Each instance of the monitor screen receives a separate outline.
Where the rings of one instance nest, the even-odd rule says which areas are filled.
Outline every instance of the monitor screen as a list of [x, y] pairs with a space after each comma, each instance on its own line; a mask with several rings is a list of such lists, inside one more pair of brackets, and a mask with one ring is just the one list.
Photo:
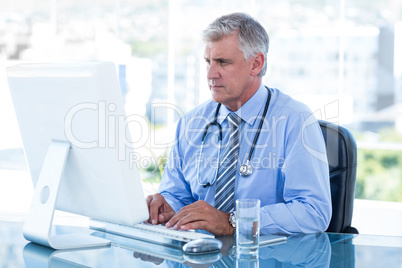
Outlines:
[[[8, 81], [21, 134], [26, 158], [33, 184], [36, 185], [44, 165], [45, 158], [52, 143], [66, 142], [70, 144], [57, 196], [56, 209], [65, 211], [97, 219], [128, 225], [136, 224], [149, 218], [137, 166], [130, 161], [130, 156], [134, 153], [128, 126], [129, 121], [125, 114], [115, 67], [112, 63], [100, 62], [86, 62], [84, 63], [52, 63], [16, 65], [7, 69]], [[60, 162], [59, 158], [53, 160]]]

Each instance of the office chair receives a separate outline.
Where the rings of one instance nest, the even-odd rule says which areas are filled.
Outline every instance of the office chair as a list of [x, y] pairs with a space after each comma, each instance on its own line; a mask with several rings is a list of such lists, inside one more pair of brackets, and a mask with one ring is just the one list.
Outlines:
[[357, 150], [356, 143], [351, 133], [346, 129], [338, 125], [321, 120], [318, 120], [319, 124], [321, 128], [326, 145], [330, 176], [330, 183], [332, 203], [332, 217], [328, 228], [325, 232], [346, 233], [358, 233], [357, 229], [351, 226], [353, 211], [356, 178], [357, 160]]

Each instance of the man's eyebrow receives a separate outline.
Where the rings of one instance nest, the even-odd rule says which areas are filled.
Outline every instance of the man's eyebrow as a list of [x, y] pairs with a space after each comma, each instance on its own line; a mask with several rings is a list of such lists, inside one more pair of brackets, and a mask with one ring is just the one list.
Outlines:
[[214, 60], [219, 61], [223, 61], [221, 60], [225, 61], [229, 61], [229, 59], [225, 58], [221, 58], [223, 57], [219, 58], [215, 58]]
[[[232, 60], [228, 58], [218, 57], [220, 58], [214, 58], [211, 60], [218, 62], [224, 61], [227, 62], [231, 62]], [[208, 60], [210, 60], [209, 57]]]

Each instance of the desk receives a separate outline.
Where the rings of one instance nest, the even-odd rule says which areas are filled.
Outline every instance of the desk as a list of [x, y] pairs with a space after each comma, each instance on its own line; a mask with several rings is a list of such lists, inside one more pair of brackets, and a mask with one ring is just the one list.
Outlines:
[[[224, 244], [221, 252], [214, 256], [208, 256], [209, 260], [204, 258], [192, 259], [185, 255], [178, 249], [154, 245], [144, 242], [98, 232], [92, 233], [93, 235], [104, 236], [115, 239], [111, 247], [96, 248], [84, 250], [62, 251], [55, 251], [26, 241], [22, 235], [22, 229], [23, 223], [18, 221], [0, 221], [0, 267], [7, 267], [229, 267], [240, 267], [247, 261], [243, 259], [237, 259], [233, 255], [232, 245], [233, 241], [232, 237], [221, 237]], [[251, 260], [246, 267], [381, 267], [402, 267], [402, 237], [381, 236], [346, 234], [320, 233], [321, 234], [289, 236], [286, 243], [262, 247], [259, 251], [259, 259]], [[70, 231], [74, 229], [91, 233], [87, 228], [79, 227], [56, 226], [55, 232]], [[218, 266], [224, 263], [229, 266]]]

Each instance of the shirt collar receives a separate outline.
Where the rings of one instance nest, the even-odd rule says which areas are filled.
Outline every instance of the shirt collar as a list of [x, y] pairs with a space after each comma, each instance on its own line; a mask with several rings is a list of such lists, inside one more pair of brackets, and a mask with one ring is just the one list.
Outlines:
[[[262, 111], [265, 106], [266, 100], [267, 102], [268, 91], [261, 82], [260, 86], [254, 95], [239, 109], [235, 113], [242, 118], [242, 120], [246, 122], [251, 126], [253, 125], [258, 116]], [[226, 119], [227, 115], [232, 112], [227, 108], [223, 105], [221, 105], [219, 115], [221, 123]]]

